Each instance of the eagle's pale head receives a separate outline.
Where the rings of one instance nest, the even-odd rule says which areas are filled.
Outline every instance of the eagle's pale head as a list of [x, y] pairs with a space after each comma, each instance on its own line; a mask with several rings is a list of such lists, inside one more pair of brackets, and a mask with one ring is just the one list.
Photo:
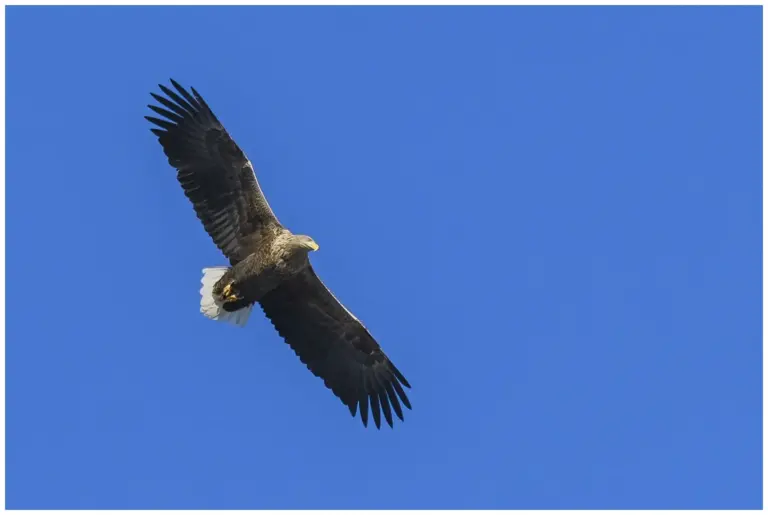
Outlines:
[[306, 235], [293, 235], [293, 241], [298, 247], [302, 249], [306, 249], [309, 253], [311, 251], [316, 251], [319, 249], [319, 245], [310, 237]]

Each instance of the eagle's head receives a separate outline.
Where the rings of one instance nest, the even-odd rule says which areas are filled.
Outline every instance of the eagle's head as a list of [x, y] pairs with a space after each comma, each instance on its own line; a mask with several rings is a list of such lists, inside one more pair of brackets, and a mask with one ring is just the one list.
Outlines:
[[319, 245], [309, 236], [305, 235], [293, 235], [292, 242], [294, 246], [307, 251], [307, 252], [316, 251], [319, 249]]

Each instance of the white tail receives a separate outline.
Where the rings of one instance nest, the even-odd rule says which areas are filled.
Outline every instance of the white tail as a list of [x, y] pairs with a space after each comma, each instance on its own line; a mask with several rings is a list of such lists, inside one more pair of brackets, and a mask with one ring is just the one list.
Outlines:
[[213, 293], [213, 287], [226, 272], [228, 267], [211, 267], [203, 269], [202, 286], [200, 291], [201, 297], [200, 311], [205, 316], [210, 319], [233, 324], [241, 327], [245, 327], [253, 306], [253, 304], [233, 312], [229, 312], [224, 310], [221, 303], [214, 298]]

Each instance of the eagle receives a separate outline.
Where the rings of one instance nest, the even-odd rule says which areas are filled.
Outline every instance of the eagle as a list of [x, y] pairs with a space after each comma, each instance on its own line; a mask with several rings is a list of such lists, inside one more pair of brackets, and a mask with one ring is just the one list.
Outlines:
[[157, 116], [144, 116], [153, 125], [151, 132], [157, 137], [169, 164], [177, 170], [177, 179], [207, 233], [229, 262], [229, 266], [216, 266], [202, 269], [200, 311], [207, 318], [244, 327], [257, 302], [283, 339], [312, 373], [323, 380], [326, 387], [347, 406], [353, 418], [359, 412], [363, 425], [367, 427], [370, 412], [377, 428], [381, 428], [382, 413], [389, 426], [393, 427], [393, 413], [404, 421], [402, 405], [411, 410], [411, 404], [403, 388], [410, 388], [410, 384], [387, 356], [362, 322], [343, 306], [317, 275], [309, 260], [309, 253], [320, 248], [311, 237], [292, 233], [278, 221], [260, 187], [252, 163], [227, 131], [200, 94], [190, 86], [191, 94], [171, 78], [173, 89], [160, 84], [159, 89], [164, 95], [149, 93], [160, 105], [147, 105]]

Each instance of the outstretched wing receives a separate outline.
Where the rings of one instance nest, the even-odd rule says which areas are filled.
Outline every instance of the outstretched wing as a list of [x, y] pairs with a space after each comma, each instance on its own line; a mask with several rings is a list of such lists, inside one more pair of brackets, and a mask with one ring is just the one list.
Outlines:
[[233, 265], [254, 251], [262, 234], [279, 224], [260, 188], [251, 163], [214, 114], [202, 97], [191, 87], [192, 95], [171, 78], [172, 84], [178, 93], [162, 85], [158, 85], [166, 97], [151, 93], [154, 99], [165, 107], [149, 105], [150, 109], [165, 118], [144, 117], [161, 128], [150, 129], [157, 135], [170, 164], [178, 170], [177, 178], [209, 235]]
[[347, 406], [354, 418], [359, 407], [362, 422], [367, 427], [369, 408], [376, 425], [380, 429], [382, 410], [388, 425], [393, 426], [392, 410], [403, 421], [401, 404], [411, 410], [411, 405], [402, 386], [411, 388], [408, 382], [383, 352], [378, 344], [358, 319], [347, 310], [324, 285], [309, 264], [304, 270], [264, 296], [260, 302], [265, 313], [279, 333], [313, 374], [323, 379], [325, 384]]

